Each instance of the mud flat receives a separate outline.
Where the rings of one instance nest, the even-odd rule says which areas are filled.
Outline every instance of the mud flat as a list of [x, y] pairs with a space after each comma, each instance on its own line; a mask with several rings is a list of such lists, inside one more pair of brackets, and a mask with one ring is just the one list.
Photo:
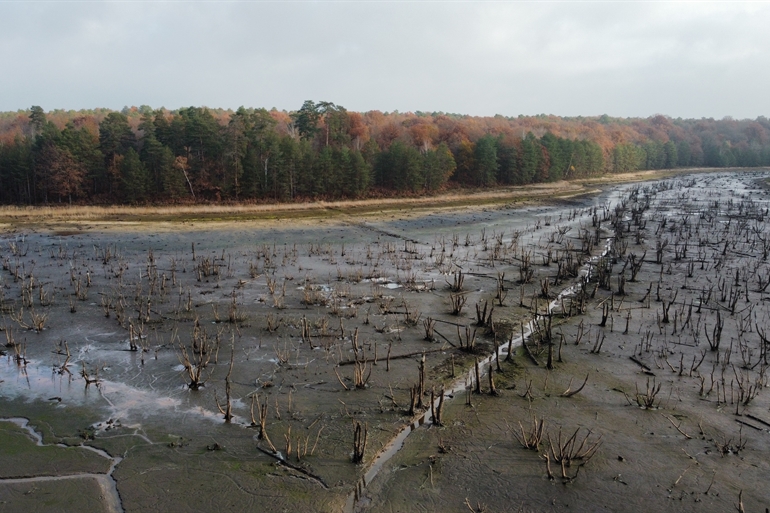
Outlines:
[[[482, 386], [482, 394], [450, 403], [441, 426], [417, 431], [370, 485], [359, 504], [362, 511], [763, 511], [770, 503], [764, 482], [770, 474], [770, 414], [767, 393], [767, 264], [766, 225], [768, 209], [763, 177], [710, 175], [642, 185], [599, 218], [614, 243], [606, 257], [593, 261], [592, 279], [587, 285], [585, 315], [554, 308], [550, 333], [545, 329], [527, 342], [539, 365], [522, 353], [511, 365], [503, 362], [495, 396]], [[577, 430], [576, 444], [584, 453], [599, 442], [588, 461], [576, 459], [563, 472], [555, 458]], [[547, 369], [549, 336], [554, 344], [553, 369]], [[543, 434], [538, 444], [532, 436], [539, 431]], [[641, 263], [633, 282], [630, 274]], [[570, 396], [587, 379], [584, 389]], [[530, 441], [538, 450], [524, 448]]]
[[[113, 477], [122, 511], [209, 511], [223, 508], [315, 511], [552, 510], [619, 511], [637, 509], [723, 511], [743, 505], [748, 512], [768, 507], [763, 485], [768, 476], [769, 418], [765, 373], [769, 237], [764, 173], [718, 173], [603, 186], [600, 193], [515, 208], [507, 204], [436, 211], [342, 215], [271, 223], [243, 220], [137, 227], [112, 225], [70, 230], [42, 223], [4, 236], [0, 244], [4, 357], [0, 365], [0, 416], [26, 418], [45, 446], [32, 449], [70, 451], [53, 471], [30, 466], [24, 478], [67, 474], [83, 453], [54, 445], [97, 447], [98, 474]], [[64, 505], [74, 497], [111, 510], [110, 494], [72, 490], [93, 485], [88, 479], [45, 481], [46, 494], [27, 494], [23, 484], [0, 481], [0, 491], [10, 512], [45, 504]], [[468, 385], [445, 396], [439, 422], [426, 418], [385, 461], [376, 457], [431, 406], [459, 381]], [[520, 336], [523, 326], [528, 346], [508, 352], [504, 345]], [[488, 367], [482, 363], [498, 344], [503, 354]], [[542, 438], [522, 448], [542, 420]], [[13, 456], [13, 445], [0, 447], [4, 462]], [[376, 460], [379, 471], [360, 483]], [[560, 291], [572, 287], [575, 292], [555, 301]]]

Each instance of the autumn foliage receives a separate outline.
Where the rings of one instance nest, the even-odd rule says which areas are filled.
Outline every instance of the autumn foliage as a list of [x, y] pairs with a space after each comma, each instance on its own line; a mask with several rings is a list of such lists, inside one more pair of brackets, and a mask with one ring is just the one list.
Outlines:
[[712, 167], [753, 167], [770, 165], [770, 121], [763, 117], [753, 120], [673, 119], [660, 115], [645, 119], [611, 118], [607, 116], [566, 118], [554, 116], [478, 117], [441, 113], [351, 112], [333, 103], [307, 101], [295, 112], [241, 108], [236, 111], [195, 107], [174, 110], [128, 107], [119, 112], [107, 110], [45, 112], [38, 106], [25, 111], [0, 113], [0, 202], [5, 204], [194, 202], [231, 201], [285, 201], [431, 193], [450, 187], [488, 187], [543, 182], [638, 170], [697, 166]]

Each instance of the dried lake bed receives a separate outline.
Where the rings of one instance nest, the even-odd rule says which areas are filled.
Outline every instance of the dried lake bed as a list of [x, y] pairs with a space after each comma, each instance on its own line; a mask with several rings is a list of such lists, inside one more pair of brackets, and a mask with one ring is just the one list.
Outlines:
[[765, 172], [691, 174], [646, 182], [604, 186], [599, 193], [521, 206], [508, 205], [266, 222], [153, 223], [67, 230], [30, 226], [3, 234], [0, 244], [2, 299], [0, 382], [3, 474], [0, 478], [0, 510], [209, 511], [222, 509], [273, 511], [691, 511], [762, 510], [770, 505], [764, 484], [770, 476], [770, 416], [766, 377], [770, 235]]

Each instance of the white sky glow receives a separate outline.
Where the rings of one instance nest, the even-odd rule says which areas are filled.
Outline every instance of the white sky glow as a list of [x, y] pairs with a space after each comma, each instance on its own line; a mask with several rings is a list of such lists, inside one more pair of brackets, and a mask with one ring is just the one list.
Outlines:
[[474, 115], [555, 114], [565, 116], [606, 114], [625, 117], [645, 117], [658, 113], [678, 117], [751, 118], [770, 114], [770, 2], [537, 1], [60, 1], [0, 1], [0, 47], [3, 51], [0, 79], [0, 110], [17, 110], [40, 104], [44, 109], [119, 108], [129, 105], [176, 108], [185, 106], [299, 108], [306, 99], [331, 101], [352, 110], [444, 111]]

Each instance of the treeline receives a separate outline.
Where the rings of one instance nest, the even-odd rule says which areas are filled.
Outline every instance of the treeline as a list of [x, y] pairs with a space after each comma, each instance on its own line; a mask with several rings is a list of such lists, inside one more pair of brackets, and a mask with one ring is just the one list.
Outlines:
[[192, 107], [171, 111], [146, 107], [112, 110], [45, 112], [40, 106], [14, 113], [0, 113], [0, 202], [5, 204], [190, 202], [195, 201], [289, 201], [432, 193], [453, 185], [480, 187], [536, 183], [615, 172], [694, 166], [770, 166], [770, 123], [765, 117], [754, 120], [674, 120], [660, 115], [646, 119], [619, 119], [606, 116], [567, 118], [544, 116], [508, 118], [500, 116], [483, 118], [441, 113], [355, 113], [329, 102], [306, 102], [295, 112], [241, 108], [236, 111]]

